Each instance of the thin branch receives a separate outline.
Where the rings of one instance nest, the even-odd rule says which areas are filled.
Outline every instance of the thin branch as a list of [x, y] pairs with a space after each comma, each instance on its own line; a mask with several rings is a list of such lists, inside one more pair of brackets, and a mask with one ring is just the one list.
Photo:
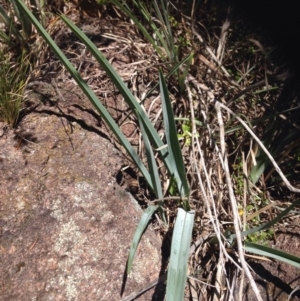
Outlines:
[[220, 107], [224, 109], [237, 119], [245, 128], [251, 135], [266, 154], [281, 178], [288, 188], [291, 191], [295, 193], [300, 193], [300, 189], [298, 189], [291, 185], [287, 178], [285, 176], [276, 162], [272, 156], [260, 140], [254, 133], [246, 123], [236, 114], [226, 106], [223, 104], [217, 101], [216, 103], [216, 107]]
[[238, 250], [239, 257], [241, 265], [243, 269], [249, 280], [251, 286], [256, 296], [259, 301], [263, 301], [259, 290], [253, 278], [245, 260], [241, 234], [241, 228], [240, 221], [238, 213], [237, 202], [234, 193], [230, 175], [228, 163], [228, 159], [226, 154], [225, 143], [225, 136], [224, 125], [221, 113], [221, 103], [217, 101], [215, 107], [217, 114], [218, 121], [220, 129], [220, 140], [222, 157], [224, 162], [224, 168], [226, 180], [228, 188], [229, 198], [231, 203], [233, 218], [233, 222], [236, 235], [236, 239]]
[[[212, 190], [210, 185], [208, 185], [209, 195], [209, 199], [205, 190], [198, 166], [197, 160], [195, 156], [194, 142], [196, 142], [201, 161], [202, 166], [205, 177], [208, 184], [210, 183], [207, 171], [206, 166], [199, 141], [196, 137], [196, 129], [192, 95], [188, 83], [186, 79], [185, 84], [188, 94], [190, 105], [192, 125], [192, 152], [194, 157], [195, 167], [197, 174], [201, 191], [212, 225], [214, 229], [215, 235], [217, 236], [220, 247], [220, 257], [223, 253], [228, 260], [230, 260], [239, 270], [240, 268], [235, 261], [231, 258], [227, 252], [221, 237], [222, 235], [220, 231], [220, 225], [217, 216], [217, 211], [215, 205], [213, 194]], [[214, 216], [211, 210], [212, 205], [214, 212]], [[224, 265], [223, 270], [225, 271]]]

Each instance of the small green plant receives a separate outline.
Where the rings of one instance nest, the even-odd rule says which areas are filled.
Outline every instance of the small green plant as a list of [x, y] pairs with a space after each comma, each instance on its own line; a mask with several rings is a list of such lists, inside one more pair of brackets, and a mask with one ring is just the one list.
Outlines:
[[[188, 41], [181, 38], [176, 43], [172, 30], [172, 25], [177, 27], [177, 22], [173, 16], [169, 16], [168, 1], [164, 0], [159, 1], [155, 0], [151, 2], [151, 7], [149, 8], [140, 1], [132, 0], [132, 4], [137, 8], [148, 24], [149, 29], [147, 29], [129, 7], [125, 1], [113, 0], [108, 0], [117, 7], [131, 19], [133, 20], [136, 25], [151, 44], [161, 59], [167, 63], [166, 66], [173, 67], [181, 61], [181, 57], [180, 50], [183, 43], [187, 45]], [[182, 93], [185, 88], [184, 83], [188, 74], [189, 69], [193, 59], [192, 55], [190, 55], [185, 66], [178, 71], [176, 67], [176, 73], [180, 92]], [[154, 13], [157, 18], [152, 18]]]
[[184, 140], [184, 144], [185, 146], [189, 146], [191, 143], [191, 125], [189, 124], [183, 123], [181, 127], [182, 129], [182, 133], [177, 135], [179, 141], [180, 140]]
[[[0, 29], [0, 38], [1, 42], [11, 47], [16, 46], [17, 43], [23, 48], [28, 46], [28, 41], [32, 34], [32, 25], [30, 19], [25, 15], [21, 13], [19, 2], [14, 0], [9, 0], [5, 6], [0, 5], [0, 19], [3, 23], [5, 25], [4, 29]], [[44, 0], [37, 1], [31, 0], [30, 3], [34, 16], [46, 27], [46, 19], [44, 11], [44, 7], [45, 5]], [[19, 25], [21, 25], [21, 30], [19, 29]]]
[[72, 76], [124, 147], [142, 174], [158, 200], [158, 205], [152, 205], [147, 208], [143, 214], [135, 233], [132, 243], [128, 259], [127, 268], [127, 274], [130, 272], [135, 252], [141, 237], [151, 217], [156, 210], [160, 211], [165, 221], [163, 210], [164, 205], [163, 198], [163, 194], [159, 172], [154, 153], [154, 149], [159, 149], [158, 153], [165, 166], [169, 173], [169, 177], [174, 180], [179, 201], [178, 203], [179, 207], [174, 229], [171, 250], [170, 265], [167, 282], [167, 301], [180, 301], [184, 298], [184, 293], [187, 277], [187, 264], [194, 220], [194, 212], [190, 210], [188, 198], [189, 198], [190, 190], [187, 180], [183, 159], [177, 135], [177, 131], [165, 79], [161, 71], [159, 73], [159, 80], [160, 92], [162, 103], [164, 127], [166, 136], [167, 149], [164, 148], [164, 144], [139, 102], [135, 98], [122, 80], [104, 56], [79, 28], [74, 25], [67, 17], [61, 16], [62, 19], [77, 37], [82, 41], [97, 60], [118, 89], [139, 121], [147, 156], [148, 170], [145, 166], [127, 139], [123, 134], [109, 113], [73, 66], [37, 20], [24, 4], [19, 0], [18, 1], [24, 12], [31, 20], [36, 28], [62, 63]]
[[[0, 119], [12, 127], [16, 125], [20, 110], [24, 92], [31, 66], [31, 62], [30, 61], [35, 49], [34, 42], [30, 39], [33, 32], [32, 24], [27, 15], [22, 13], [21, 8], [18, 1], [11, 0], [0, 6], [0, 20], [4, 26], [0, 30], [0, 68], [1, 72], [0, 83]], [[31, 0], [30, 3], [33, 14], [41, 21], [44, 26], [46, 25], [46, 20], [44, 12], [44, 0], [39, 1]]]
[[[184, 122], [181, 126], [181, 133], [177, 135], [179, 141], [182, 140], [184, 140], [184, 146], [190, 146], [192, 141], [192, 126], [191, 122]], [[195, 136], [196, 138], [199, 137], [199, 134], [196, 134]]]
[[12, 63], [9, 58], [8, 54], [4, 54], [3, 51], [0, 51], [0, 68], [2, 75], [0, 78], [0, 120], [5, 122], [12, 127], [16, 124], [19, 114], [23, 97], [25, 87], [28, 76], [30, 65], [24, 51], [22, 55], [18, 57], [16, 62]]
[[[269, 243], [267, 242], [273, 239], [273, 235], [274, 233], [272, 229], [267, 229], [266, 231], [262, 231], [253, 233], [248, 235], [246, 239], [246, 242], [254, 243], [256, 244], [265, 245], [265, 246]], [[249, 226], [248, 229], [246, 230], [249, 230]]]

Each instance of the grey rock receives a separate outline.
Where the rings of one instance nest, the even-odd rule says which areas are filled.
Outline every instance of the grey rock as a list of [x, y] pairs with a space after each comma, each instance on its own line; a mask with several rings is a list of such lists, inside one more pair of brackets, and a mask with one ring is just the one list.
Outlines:
[[[16, 131], [8, 130], [1, 132], [0, 145], [2, 151], [0, 157], [0, 259], [1, 263], [0, 276], [0, 300], [48, 300], [80, 301], [85, 300], [121, 300], [120, 293], [131, 240], [142, 212], [126, 191], [115, 183], [115, 177], [122, 164], [124, 159], [108, 140], [101, 137], [101, 121], [90, 106], [81, 99], [70, 94], [74, 89], [65, 89], [62, 93], [65, 100], [57, 105], [43, 103], [32, 94], [29, 98], [30, 103], [27, 107], [30, 112], [23, 117]], [[150, 226], [139, 245], [134, 262], [133, 270], [128, 277], [125, 289], [124, 296], [142, 287], [159, 276], [161, 261], [161, 241]], [[137, 300], [161, 300], [152, 290]]]

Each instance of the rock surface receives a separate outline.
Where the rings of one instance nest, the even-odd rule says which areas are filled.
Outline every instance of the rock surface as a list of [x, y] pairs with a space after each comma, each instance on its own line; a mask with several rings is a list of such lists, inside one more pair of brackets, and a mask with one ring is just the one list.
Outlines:
[[[64, 101], [58, 105], [39, 100], [33, 94], [28, 98], [30, 114], [26, 113], [22, 118], [17, 131], [7, 130], [0, 123], [0, 145], [1, 149], [0, 162], [0, 263], [0, 300], [69, 300], [121, 300], [120, 294], [127, 257], [132, 237], [142, 212], [139, 206], [126, 191], [115, 183], [115, 176], [123, 163], [123, 158], [107, 139], [101, 138], [100, 120], [88, 104], [84, 104], [75, 94], [71, 97], [72, 89], [68, 89], [69, 97], [64, 90]], [[160, 240], [151, 228], [145, 232], [136, 254], [133, 269], [127, 280], [124, 296], [142, 287], [158, 277], [161, 263]], [[159, 292], [149, 291], [137, 300], [158, 300]]]

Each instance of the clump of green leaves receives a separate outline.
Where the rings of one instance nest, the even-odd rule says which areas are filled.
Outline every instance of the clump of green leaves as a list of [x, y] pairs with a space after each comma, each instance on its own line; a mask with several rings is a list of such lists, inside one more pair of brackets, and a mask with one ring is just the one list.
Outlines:
[[[35, 51], [34, 42], [30, 40], [33, 33], [33, 30], [31, 22], [27, 15], [21, 12], [21, 7], [18, 1], [12, 0], [10, 1], [6, 1], [0, 5], [0, 20], [3, 26], [0, 30], [0, 41], [1, 45], [0, 52], [0, 68], [1, 72], [0, 83], [0, 120], [5, 122], [12, 127], [15, 126], [18, 118], [24, 91], [29, 72], [30, 72], [30, 58]], [[33, 14], [40, 20], [45, 27], [46, 24], [46, 20], [44, 12], [44, 0], [39, 1], [31, 0], [30, 3]]]
[[[189, 41], [182, 37], [177, 40], [175, 38], [172, 31], [172, 26], [174, 27], [178, 26], [176, 19], [172, 16], [169, 13], [168, 1], [164, 0], [156, 1], [158, 0], [151, 1], [151, 5], [147, 5], [140, 1], [132, 0], [132, 5], [138, 9], [141, 16], [135, 15], [129, 6], [126, 1], [116, 0], [109, 0], [112, 4], [116, 6], [132, 20], [155, 50], [159, 57], [171, 68], [175, 66], [180, 62], [184, 63], [185, 59], [181, 60], [181, 48], [190, 44]], [[193, 59], [192, 55], [190, 54], [185, 66], [181, 66], [180, 70], [176, 68], [176, 73], [180, 92], [183, 92], [185, 88], [184, 83]], [[146, 26], [140, 21], [141, 17], [145, 19], [147, 24]]]
[[[192, 125], [190, 121], [188, 122], [183, 122], [181, 125], [181, 131], [177, 136], [179, 141], [182, 140], [184, 141], [184, 146], [190, 146], [192, 141]], [[199, 138], [199, 134], [195, 134], [196, 139], [198, 136]]]
[[[4, 4], [0, 5], [0, 19], [4, 25], [4, 29], [0, 29], [0, 38], [1, 42], [11, 47], [19, 44], [24, 47], [26, 43], [32, 34], [32, 24], [30, 20], [26, 15], [22, 13], [21, 8], [18, 2], [19, 1], [11, 0]], [[46, 18], [44, 10], [45, 5], [44, 0], [37, 1], [35, 0], [30, 0], [30, 6], [35, 17], [46, 27]]]
[[187, 180], [183, 158], [177, 136], [177, 132], [175, 121], [166, 83], [162, 71], [159, 72], [159, 80], [160, 92], [162, 103], [164, 127], [165, 129], [167, 150], [164, 143], [140, 104], [135, 98], [112, 66], [94, 44], [88, 39], [86, 35], [65, 16], [60, 17], [72, 31], [86, 46], [102, 67], [118, 89], [133, 112], [138, 119], [143, 137], [147, 158], [148, 170], [134, 149], [106, 109], [70, 62], [25, 5], [19, 0], [18, 0], [24, 12], [31, 20], [36, 28], [65, 67], [71, 74], [79, 86], [97, 110], [128, 153], [138, 168], [159, 201], [157, 205], [152, 205], [147, 208], [142, 216], [133, 239], [129, 255], [126, 272], [130, 273], [132, 261], [140, 239], [151, 217], [156, 210], [160, 210], [162, 217], [166, 222], [162, 208], [164, 206], [162, 186], [158, 168], [154, 153], [157, 152], [160, 156], [166, 169], [169, 173], [169, 177], [176, 183], [177, 193], [179, 197], [178, 205], [183, 208], [179, 208], [173, 234], [170, 262], [170, 266], [167, 283], [167, 301], [179, 301], [183, 300], [186, 281], [187, 279], [187, 264], [194, 220], [194, 212], [190, 210], [188, 198], [189, 198], [190, 190]]
[[[273, 235], [274, 233], [272, 229], [266, 229], [268, 230], [253, 233], [248, 235], [246, 239], [247, 242], [263, 245], [267, 245], [268, 241], [269, 241], [273, 239]], [[250, 227], [247, 227], [247, 231], [249, 228]]]
[[11, 61], [8, 54], [6, 54], [2, 51], [0, 51], [0, 69], [2, 73], [0, 80], [0, 120], [6, 122], [9, 126], [13, 127], [16, 123], [18, 118], [23, 96], [26, 83], [28, 77], [28, 73], [30, 68], [30, 65], [24, 51], [22, 55], [18, 56], [15, 62]]

